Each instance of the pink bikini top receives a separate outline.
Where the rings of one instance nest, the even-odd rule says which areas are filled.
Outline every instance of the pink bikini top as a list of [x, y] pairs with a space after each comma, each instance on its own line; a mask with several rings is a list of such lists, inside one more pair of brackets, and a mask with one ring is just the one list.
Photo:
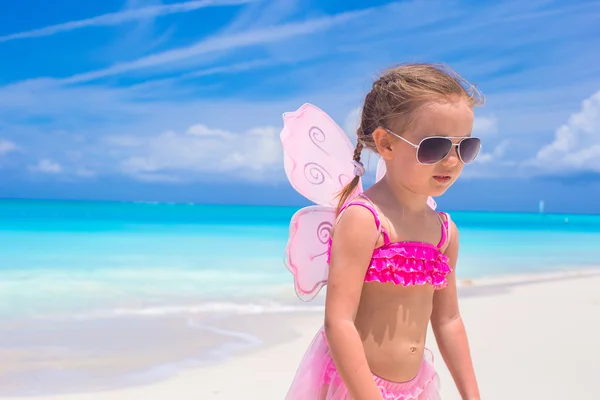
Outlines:
[[[438, 212], [442, 225], [442, 236], [440, 242], [435, 246], [429, 243], [411, 241], [391, 242], [387, 231], [383, 228], [377, 212], [372, 202], [365, 195], [361, 194], [370, 204], [358, 201], [352, 201], [343, 206], [340, 210], [339, 215], [346, 209], [353, 205], [361, 206], [369, 210], [373, 215], [378, 232], [383, 235], [384, 245], [374, 249], [372, 257], [364, 279], [365, 282], [392, 282], [399, 285], [406, 286], [430, 284], [436, 289], [444, 288], [447, 284], [446, 277], [452, 270], [448, 264], [449, 260], [447, 256], [440, 251], [449, 237], [448, 228], [449, 214]], [[331, 239], [329, 240], [328, 258], [331, 248]]]

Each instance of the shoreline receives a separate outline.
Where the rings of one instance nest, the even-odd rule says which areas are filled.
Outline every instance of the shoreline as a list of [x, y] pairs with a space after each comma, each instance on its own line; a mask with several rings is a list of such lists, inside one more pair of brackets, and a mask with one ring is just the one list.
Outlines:
[[[313, 312], [322, 312], [324, 308], [326, 285], [311, 302], [303, 302], [296, 296], [290, 277], [290, 282], [285, 284], [277, 284], [272, 291], [264, 297], [250, 296], [239, 297], [227, 300], [223, 298], [210, 298], [199, 300], [189, 299], [182, 303], [165, 305], [159, 304], [136, 307], [129, 307], [123, 306], [84, 313], [62, 314], [30, 315], [31, 319], [60, 321], [71, 320], [94, 320], [120, 318], [153, 317], [163, 317], [181, 315], [187, 316], [202, 315], [211, 316], [217, 318], [230, 315], [254, 315], [280, 313]], [[576, 279], [600, 275], [600, 265], [580, 269], [558, 268], [536, 272], [527, 272], [519, 274], [494, 274], [471, 278], [457, 278], [457, 288], [462, 295], [471, 295], [472, 290], [488, 289], [493, 290], [499, 288], [533, 284], [564, 279]]]
[[543, 271], [535, 272], [526, 272], [518, 274], [498, 274], [482, 276], [474, 278], [457, 278], [457, 288], [480, 287], [505, 286], [513, 286], [540, 283], [565, 279], [576, 279], [584, 277], [600, 275], [600, 265], [583, 268], [573, 269], [568, 267], [560, 268], [555, 268]]
[[[170, 397], [156, 397], [152, 391], [158, 387], [169, 387], [190, 374], [198, 379], [204, 376], [212, 376], [205, 384], [213, 384], [221, 379], [211, 371], [225, 371], [228, 365], [250, 359], [259, 364], [258, 358], [277, 358], [273, 348], [290, 353], [292, 364], [297, 364], [308, 344], [322, 323], [323, 306], [312, 304], [322, 302], [323, 292], [314, 302], [301, 304], [287, 311], [280, 311], [245, 313], [220, 313], [199, 318], [199, 314], [191, 314], [142, 317], [122, 316], [118, 322], [153, 321], [154, 329], [172, 334], [171, 339], [164, 338], [151, 352], [155, 357], [159, 353], [165, 355], [172, 354], [174, 349], [184, 359], [169, 363], [150, 364], [142, 368], [142, 373], [133, 374], [139, 378], [110, 385], [94, 385], [90, 388], [80, 387], [75, 390], [61, 390], [58, 386], [53, 390], [46, 390], [43, 396], [33, 393], [26, 394], [15, 388], [12, 394], [0, 392], [0, 398], [7, 399], [89, 400], [111, 399], [133, 399], [138, 397], [120, 397], [120, 393], [136, 396], [138, 391], [153, 399], [170, 399]], [[550, 285], [574, 287], [592, 280], [600, 283], [600, 268], [584, 270], [527, 274], [499, 279], [476, 280], [459, 286], [461, 305], [482, 302], [492, 302], [501, 297], [511, 297], [515, 293]], [[194, 360], [188, 348], [193, 341], [207, 351], [208, 359]], [[126, 373], [126, 359], [105, 359], [101, 369], [111, 369], [111, 361], [122, 368], [122, 372]], [[129, 326], [129, 344], [134, 343], [131, 333], [141, 327]], [[91, 352], [91, 359], [80, 357], [83, 365], [90, 364], [95, 354]], [[97, 352], [101, 345], [92, 343], [91, 348]], [[13, 359], [16, 363], [20, 355], [13, 355]], [[55, 377], [57, 385], [60, 386], [60, 377]], [[106, 325], [105, 331], [116, 328]], [[60, 356], [61, 363], [65, 363], [64, 356]], [[294, 374], [288, 366], [287, 374]], [[293, 378], [288, 375], [286, 385]], [[434, 338], [430, 332], [428, 342]], [[128, 341], [120, 337], [123, 345]], [[15, 368], [7, 368], [2, 374]], [[186, 328], [180, 325], [185, 320]], [[470, 337], [473, 335], [467, 326]], [[173, 328], [168, 330], [169, 322]], [[437, 354], [435, 360], [441, 360]], [[143, 354], [143, 347], [138, 355]], [[199, 390], [192, 387], [188, 390]]]

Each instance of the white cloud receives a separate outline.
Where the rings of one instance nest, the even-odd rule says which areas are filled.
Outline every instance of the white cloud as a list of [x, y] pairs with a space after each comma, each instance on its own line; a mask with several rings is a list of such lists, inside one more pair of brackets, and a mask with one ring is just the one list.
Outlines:
[[581, 110], [571, 115], [567, 122], [558, 128], [555, 133], [554, 141], [542, 147], [538, 152], [534, 161], [535, 164], [545, 170], [590, 170], [600, 172], [600, 90], [582, 102]]
[[59, 33], [88, 27], [107, 26], [119, 25], [131, 21], [149, 19], [165, 15], [188, 12], [207, 7], [238, 5], [253, 2], [257, 0], [200, 0], [169, 4], [152, 6], [134, 9], [130, 9], [118, 12], [105, 14], [81, 20], [76, 20], [32, 30], [26, 31], [0, 36], [0, 43], [20, 39], [49, 36]]
[[188, 128], [187, 133], [194, 136], [213, 137], [226, 137], [230, 135], [227, 131], [218, 129], [212, 129], [206, 126], [201, 124], [197, 124], [192, 126]]
[[478, 135], [488, 135], [497, 133], [498, 129], [498, 121], [495, 116], [491, 115], [492, 116], [487, 116], [475, 117], [473, 127], [473, 134]]
[[262, 60], [257, 60], [245, 62], [230, 65], [208, 68], [184, 74], [175, 79], [183, 79], [221, 74], [227, 74], [246, 71], [259, 68], [272, 66], [284, 64], [284, 62], [279, 62], [272, 59], [260, 59]]
[[17, 150], [18, 146], [14, 143], [10, 141], [6, 140], [0, 139], [0, 156], [4, 155]]
[[[489, 152], [481, 151], [476, 158], [475, 162], [481, 164], [488, 164], [492, 162], [497, 162], [501, 160], [505, 153], [507, 149], [509, 144], [509, 140], [503, 140], [497, 145]], [[482, 145], [482, 151], [484, 148]]]
[[245, 31], [255, 28], [278, 24], [302, 8], [301, 0], [270, 0], [268, 1], [258, 1], [241, 10], [235, 17], [225, 28], [220, 31], [223, 33], [229, 33]]
[[219, 129], [213, 129], [201, 124], [190, 126], [184, 133], [168, 131], [153, 137], [111, 137], [106, 142], [110, 153], [117, 161], [119, 171], [140, 180], [165, 181], [175, 182], [194, 179], [193, 174], [206, 178], [207, 174], [216, 173], [224, 174], [250, 180], [268, 180], [273, 176], [273, 172], [280, 170], [283, 162], [279, 130], [270, 126], [255, 128], [243, 133], [234, 133]]
[[81, 168], [77, 168], [75, 172], [76, 175], [81, 177], [88, 178], [96, 176], [96, 172], [90, 169], [83, 167], [79, 167]]
[[334, 26], [342, 24], [352, 19], [365, 15], [368, 11], [362, 10], [342, 13], [326, 17], [311, 19], [303, 22], [283, 24], [278, 26], [252, 30], [234, 34], [212, 37], [195, 43], [191, 45], [146, 56], [130, 62], [119, 63], [107, 68], [75, 75], [60, 81], [64, 83], [78, 83], [87, 82], [114, 75], [176, 62], [200, 55], [220, 51], [231, 50], [256, 45], [283, 41], [290, 38], [305, 35], [309, 35], [317, 32], [326, 30]]
[[62, 168], [60, 164], [48, 159], [42, 159], [35, 165], [30, 167], [30, 170], [36, 172], [52, 174], [56, 174], [62, 172]]

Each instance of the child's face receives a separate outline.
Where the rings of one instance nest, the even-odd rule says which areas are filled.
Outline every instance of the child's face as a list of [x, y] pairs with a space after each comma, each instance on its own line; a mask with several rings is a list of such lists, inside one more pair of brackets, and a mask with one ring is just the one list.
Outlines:
[[[429, 165], [423, 165], [417, 161], [417, 149], [405, 141], [391, 135], [389, 150], [391, 150], [386, 158], [388, 173], [393, 182], [398, 182], [408, 189], [416, 193], [429, 196], [438, 196], [444, 193], [456, 180], [461, 174], [464, 164], [458, 156], [458, 147], [454, 146], [446, 157], [437, 163]], [[412, 123], [405, 132], [395, 132], [411, 143], [417, 145], [425, 138], [433, 136], [451, 137], [453, 143], [458, 143], [462, 137], [470, 137], [474, 119], [473, 110], [465, 100], [442, 103], [431, 103], [424, 106], [418, 111]], [[394, 129], [393, 124], [390, 130]]]

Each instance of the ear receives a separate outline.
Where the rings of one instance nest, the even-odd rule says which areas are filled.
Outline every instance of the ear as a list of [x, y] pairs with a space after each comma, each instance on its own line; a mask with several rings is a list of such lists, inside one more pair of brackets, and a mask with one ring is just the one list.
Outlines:
[[376, 146], [378, 152], [382, 158], [386, 160], [390, 160], [394, 158], [391, 135], [383, 128], [379, 127], [373, 131], [372, 136]]

